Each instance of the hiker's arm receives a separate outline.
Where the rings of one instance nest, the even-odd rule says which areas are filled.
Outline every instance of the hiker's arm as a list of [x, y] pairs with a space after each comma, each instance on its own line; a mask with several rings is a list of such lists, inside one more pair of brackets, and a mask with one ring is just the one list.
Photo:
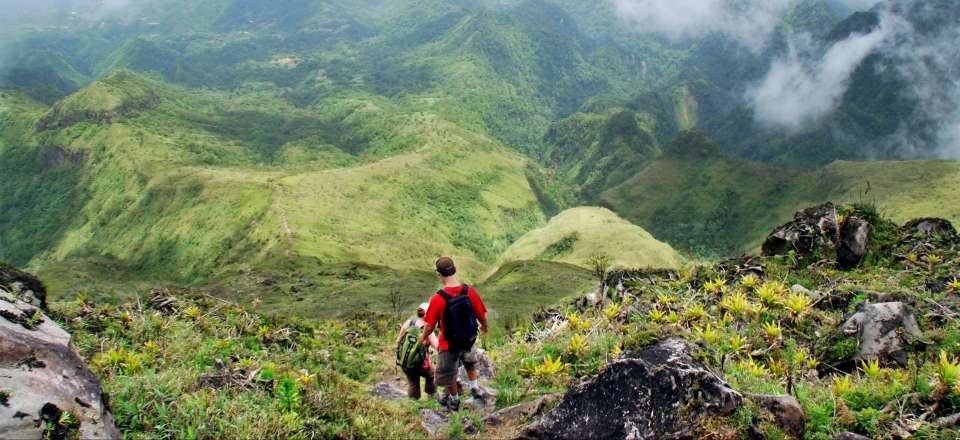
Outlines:
[[395, 346], [399, 344], [405, 331], [407, 330], [408, 322], [404, 322], [401, 326], [400, 330], [397, 336], [395, 343]]
[[429, 334], [429, 343], [431, 347], [435, 350], [439, 350], [439, 343], [438, 339], [434, 333]]
[[435, 324], [426, 323], [422, 334], [419, 341], [421, 345], [428, 346], [430, 336], [432, 335], [437, 325]]
[[480, 322], [480, 330], [481, 334], [486, 335], [488, 332], [488, 326], [486, 317], [477, 320]]

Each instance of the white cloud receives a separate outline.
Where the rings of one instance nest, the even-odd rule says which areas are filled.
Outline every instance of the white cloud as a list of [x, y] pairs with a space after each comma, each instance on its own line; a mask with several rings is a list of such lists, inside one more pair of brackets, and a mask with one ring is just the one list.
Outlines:
[[[712, 33], [720, 33], [732, 38], [754, 51], [763, 49], [782, 18], [792, 7], [798, 4], [801, 0], [611, 0], [620, 16], [636, 24], [641, 31], [660, 34], [674, 40], [699, 37]], [[876, 4], [880, 0], [841, 0], [840, 3], [855, 9], [866, 9]]]
[[846, 39], [836, 43], [817, 61], [797, 46], [810, 46], [808, 41], [794, 41], [786, 57], [775, 60], [766, 76], [745, 94], [755, 110], [755, 118], [761, 125], [783, 128], [796, 128], [813, 121], [831, 112], [836, 108], [847, 89], [852, 74], [868, 55], [880, 46], [892, 33], [887, 18], [883, 18], [879, 27], [868, 34], [853, 34]]

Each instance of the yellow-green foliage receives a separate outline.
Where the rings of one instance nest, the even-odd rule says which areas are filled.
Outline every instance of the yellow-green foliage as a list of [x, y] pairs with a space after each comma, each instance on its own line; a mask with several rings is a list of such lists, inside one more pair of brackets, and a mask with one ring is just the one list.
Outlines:
[[612, 212], [603, 208], [581, 207], [566, 210], [554, 217], [542, 228], [531, 231], [521, 237], [507, 249], [501, 261], [530, 260], [540, 258], [550, 246], [576, 234], [576, 239], [568, 251], [550, 259], [580, 265], [590, 257], [600, 252], [613, 256], [612, 265], [630, 268], [678, 268], [683, 260], [670, 246], [657, 240], [643, 229], [622, 219]]
[[[416, 416], [416, 405], [406, 402], [392, 404], [369, 398], [366, 382], [376, 378], [377, 367], [370, 361], [393, 336], [393, 327], [365, 326], [363, 322], [337, 322], [308, 324], [297, 320], [267, 319], [247, 312], [235, 305], [184, 291], [176, 294], [186, 313], [167, 316], [149, 309], [141, 313], [136, 305], [113, 308], [99, 306], [89, 313], [76, 303], [54, 303], [53, 308], [68, 320], [68, 327], [81, 354], [91, 359], [92, 370], [99, 375], [125, 438], [307, 438], [311, 437], [384, 438], [424, 437]], [[215, 365], [219, 358], [240, 381], [217, 388], [202, 387], [199, 379], [205, 374], [220, 374]], [[128, 323], [120, 317], [126, 312], [134, 316]], [[376, 344], [367, 343], [366, 338], [378, 340]]]

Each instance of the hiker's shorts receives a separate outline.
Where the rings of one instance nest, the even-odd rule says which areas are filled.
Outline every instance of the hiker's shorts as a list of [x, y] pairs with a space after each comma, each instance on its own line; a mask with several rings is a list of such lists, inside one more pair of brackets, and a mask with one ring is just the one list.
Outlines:
[[467, 349], [456, 349], [452, 348], [446, 351], [440, 351], [438, 365], [435, 372], [435, 382], [438, 387], [447, 387], [456, 382], [459, 364], [463, 364], [464, 368], [468, 371], [476, 371], [479, 358], [477, 351], [473, 348]]

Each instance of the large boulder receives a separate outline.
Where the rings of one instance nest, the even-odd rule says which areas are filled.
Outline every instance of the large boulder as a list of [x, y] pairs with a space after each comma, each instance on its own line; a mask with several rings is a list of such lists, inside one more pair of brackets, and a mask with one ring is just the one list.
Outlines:
[[[13, 293], [0, 288], [0, 379], [0, 393], [4, 398], [0, 408], [0, 438], [33, 439], [45, 438], [45, 430], [55, 438], [71, 436], [87, 439], [116, 439], [122, 437], [104, 398], [98, 378], [87, 368], [83, 360], [71, 345], [71, 336], [39, 309], [18, 299]], [[67, 411], [73, 417], [61, 417]]]
[[630, 354], [613, 362], [596, 377], [574, 388], [565, 395], [559, 405], [519, 436], [524, 439], [584, 439], [589, 438], [652, 439], [675, 438], [693, 435], [699, 429], [701, 420], [708, 416], [729, 416], [738, 408], [743, 400], [743, 396], [692, 358], [692, 346], [682, 338], [672, 338], [636, 354]]
[[837, 250], [837, 254], [836, 261], [841, 268], [852, 268], [858, 266], [866, 256], [869, 250], [869, 244], [870, 224], [863, 220], [856, 217], [852, 217], [845, 222], [840, 233], [840, 241]]
[[[762, 246], [762, 253], [766, 256], [786, 255], [792, 251], [801, 257], [808, 258], [815, 256], [825, 258], [835, 255], [838, 265], [843, 268], [850, 268], [860, 264], [867, 254], [869, 247], [870, 225], [867, 221], [852, 215], [847, 215], [831, 203], [812, 207], [797, 213], [792, 221], [778, 227], [767, 237]], [[843, 219], [842, 223], [838, 224], [839, 219]]]
[[923, 340], [923, 334], [909, 306], [901, 302], [886, 302], [888, 303], [861, 304], [855, 312], [841, 326], [842, 333], [848, 337], [856, 337], [859, 343], [859, 349], [853, 361], [868, 360], [895, 361], [901, 365], [905, 366], [907, 362], [905, 347], [909, 344]]

